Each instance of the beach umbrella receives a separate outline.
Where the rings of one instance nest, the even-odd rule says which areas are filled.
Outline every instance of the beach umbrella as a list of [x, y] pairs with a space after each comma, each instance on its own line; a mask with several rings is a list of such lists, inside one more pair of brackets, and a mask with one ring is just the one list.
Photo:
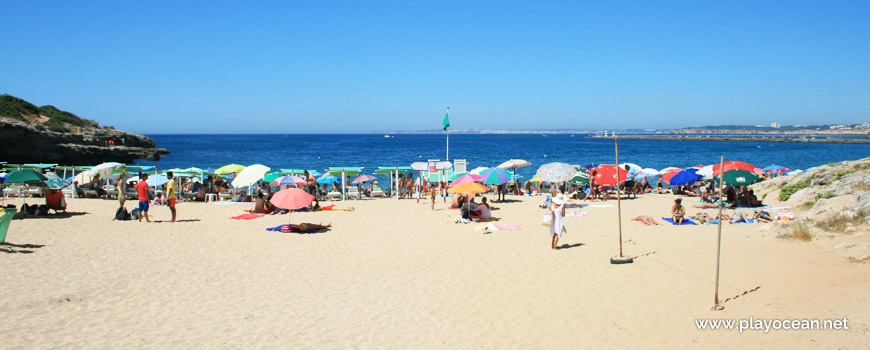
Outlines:
[[[269, 201], [276, 207], [281, 209], [294, 210], [309, 206], [311, 204], [315, 197], [304, 190], [299, 188], [288, 188], [275, 193]], [[288, 215], [288, 221], [289, 219], [289, 213]]]
[[260, 164], [255, 164], [250, 166], [243, 168], [234, 178], [231, 184], [233, 187], [238, 188], [250, 186], [259, 181], [263, 179], [265, 175], [270, 169], [270, 168]]
[[366, 174], [363, 174], [358, 176], [350, 183], [355, 184], [359, 184], [378, 179], [374, 176]]
[[668, 170], [664, 172], [662, 172], [662, 180], [670, 185], [670, 181], [672, 177], [684, 170], [684, 169], [677, 168], [673, 168]]
[[712, 178], [713, 170], [713, 165], [707, 165], [697, 170], [696, 174], [703, 176], [706, 180]]
[[628, 172], [623, 168], [618, 167], [613, 164], [606, 164], [604, 165], [600, 165], [592, 169], [592, 172], [596, 173], [594, 177], [595, 184], [606, 186], [617, 186], [617, 174], [620, 183], [626, 181]]
[[46, 180], [45, 182], [48, 187], [59, 189], [59, 188], [63, 188], [70, 185], [72, 183], [64, 179], [53, 173], [49, 173], [45, 174]]
[[223, 175], [227, 174], [240, 172], [247, 167], [244, 166], [239, 164], [230, 164], [221, 167], [214, 171], [215, 174], [219, 175]]
[[[725, 184], [733, 186], [744, 186], [749, 185], [756, 182], [760, 180], [760, 177], [750, 171], [744, 170], [732, 170], [726, 171], [723, 175]], [[715, 176], [714, 179], [715, 181], [719, 182], [719, 176]]]
[[286, 175], [277, 178], [270, 182], [270, 186], [293, 185], [302, 185], [306, 184], [306, 181], [300, 177], [291, 175]]
[[601, 164], [597, 163], [590, 163], [588, 164], [583, 165], [580, 167], [587, 169], [587, 170], [591, 170], [599, 166]]
[[88, 172], [81, 172], [74, 177], [72, 181], [77, 183], [78, 181], [79, 185], [84, 185], [90, 183], [92, 179], [93, 178], [86, 173]]
[[503, 169], [507, 169], [510, 168], [515, 170], [516, 168], [528, 166], [532, 165], [531, 163], [525, 160], [519, 159], [511, 159], [497, 166], [497, 168]]
[[317, 183], [322, 184], [326, 184], [339, 183], [341, 182], [339, 178], [339, 177], [326, 173], [319, 177], [316, 181]]
[[536, 176], [547, 182], [566, 182], [571, 179], [576, 172], [575, 168], [569, 164], [555, 162], [557, 163], [550, 163], [542, 165], [536, 172]]
[[[732, 170], [743, 170], [751, 172], [755, 169], [754, 165], [738, 161], [728, 161], [724, 163], [724, 173]], [[713, 176], [718, 176], [720, 173], [720, 164], [715, 164], [713, 167]]]
[[87, 171], [87, 174], [92, 177], [98, 175], [103, 178], [107, 177], [115, 170], [121, 168], [125, 166], [125, 164], [114, 162], [107, 162], [98, 165], [94, 167]]
[[[169, 182], [169, 180], [166, 175], [162, 174], [157, 174], [153, 176], [149, 176], [149, 177], [146, 181], [149, 187], [154, 187], [161, 186]], [[137, 176], [137, 180], [138, 182], [138, 178]]]
[[544, 182], [542, 181], [544, 180], [537, 176], [534, 176], [534, 177], [528, 180], [528, 182], [539, 182], [537, 183]]
[[474, 169], [468, 172], [472, 174], [476, 174], [478, 175], [483, 171], [490, 169], [491, 168], [483, 167], [478, 167]]
[[472, 182], [483, 181], [486, 179], [484, 176], [472, 174], [466, 174], [461, 176], [460, 176], [451, 182], [449, 186], [454, 186], [467, 182]]
[[672, 176], [669, 180], [668, 183], [673, 186], [680, 186], [695, 182], [701, 179], [703, 176], [697, 174], [698, 169], [694, 168], [690, 168], [681, 171]]
[[487, 187], [481, 184], [474, 182], [467, 182], [448, 188], [448, 193], [482, 193], [488, 191]]
[[679, 170], [683, 170], [682, 168], [674, 167], [667, 167], [658, 171], [660, 175], [661, 173], [662, 175], [667, 172], [675, 169]]
[[5, 173], [0, 173], [0, 183], [4, 182], [6, 178], [7, 174]]
[[637, 174], [642, 171], [642, 167], [636, 164], [632, 163], [622, 163], [618, 166], [624, 169], [626, 165], [629, 166], [628, 172], [630, 177]]
[[590, 172], [584, 168], [580, 168], [575, 173], [570, 181], [571, 183], [584, 185], [589, 184], [590, 180]]
[[483, 171], [479, 174], [484, 177], [484, 184], [494, 184], [499, 185], [510, 181], [514, 179], [512, 174], [502, 169], [496, 168], [492, 168]]
[[47, 178], [34, 170], [30, 169], [20, 169], [12, 172], [8, 174], [4, 182], [4, 183], [8, 184], [15, 183], [21, 183], [32, 184], [41, 183], [47, 180]]

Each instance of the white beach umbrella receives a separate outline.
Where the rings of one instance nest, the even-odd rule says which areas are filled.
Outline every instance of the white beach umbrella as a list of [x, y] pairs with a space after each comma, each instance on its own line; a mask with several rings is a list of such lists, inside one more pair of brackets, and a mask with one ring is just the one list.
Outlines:
[[632, 171], [636, 172], [640, 172], [642, 169], [643, 168], [638, 165], [633, 163], [623, 163], [619, 164], [619, 167], [624, 169], [625, 166], [628, 165], [630, 170], [628, 171], [632, 172]]
[[532, 164], [531, 163], [525, 160], [519, 159], [511, 159], [497, 166], [497, 168], [503, 169], [507, 169], [511, 168], [515, 169], [521, 167], [529, 166]]
[[265, 174], [270, 170], [270, 168], [260, 164], [255, 164], [245, 168], [239, 172], [237, 176], [236, 175], [231, 184], [234, 188], [240, 188], [249, 186], [264, 178]]
[[472, 174], [480, 175], [480, 173], [486, 170], [490, 169], [491, 168], [483, 167], [478, 167], [468, 172]]
[[658, 172], [661, 174], [663, 174], [671, 170], [678, 169], [682, 170], [681, 168], [675, 167], [669, 167], [662, 169]]
[[711, 179], [713, 174], [713, 165], [708, 165], [701, 168], [696, 171], [696, 174], [701, 175], [706, 179]]
[[658, 175], [661, 173], [657, 170], [652, 168], [642, 168], [640, 172], [644, 174], [647, 174], [653, 176]]
[[91, 182], [92, 176], [89, 176], [87, 172], [81, 172], [75, 176], [73, 180], [74, 182], [78, 182], [79, 185], [82, 185], [87, 184]]
[[86, 173], [90, 176], [94, 176], [99, 175], [103, 178], [107, 177], [116, 169], [124, 167], [125, 165], [121, 163], [113, 162], [106, 162], [93, 167]]

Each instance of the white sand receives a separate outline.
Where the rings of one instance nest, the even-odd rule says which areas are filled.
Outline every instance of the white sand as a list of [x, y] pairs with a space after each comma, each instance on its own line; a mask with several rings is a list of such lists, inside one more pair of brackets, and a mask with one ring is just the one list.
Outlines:
[[[355, 212], [293, 213], [292, 222], [333, 223], [331, 232], [308, 235], [268, 232], [264, 228], [289, 222], [285, 214], [246, 221], [229, 220], [251, 206], [179, 203], [179, 219], [192, 222], [168, 223], [169, 209], [157, 206], [151, 209], [153, 224], [112, 221], [117, 201], [72, 199], [68, 205], [75, 216], [64, 218], [29, 218], [11, 223], [5, 249], [19, 253], [0, 253], [2, 280], [0, 348], [362, 348], [366, 349], [399, 348], [690, 348], [867, 348], [870, 343], [870, 264], [849, 262], [812, 243], [785, 241], [757, 231], [759, 225], [724, 225], [720, 296], [726, 309], [712, 312], [717, 226], [643, 226], [628, 219], [638, 215], [666, 216], [674, 196], [648, 195], [638, 200], [622, 201], [625, 255], [639, 256], [634, 264], [615, 266], [608, 261], [618, 250], [616, 208], [584, 208], [588, 216], [565, 219], [569, 231], [560, 243], [576, 246], [556, 251], [550, 249], [546, 228], [540, 225], [542, 197], [523, 197], [520, 202], [499, 204], [493, 215], [522, 227], [522, 231], [477, 232], [472, 224], [453, 224], [456, 212], [439, 200], [433, 212], [428, 201], [386, 199], [338, 202], [340, 206], [356, 206]], [[745, 319], [751, 316], [757, 319], [848, 319], [849, 330], [712, 331], [695, 329], [695, 318]]]

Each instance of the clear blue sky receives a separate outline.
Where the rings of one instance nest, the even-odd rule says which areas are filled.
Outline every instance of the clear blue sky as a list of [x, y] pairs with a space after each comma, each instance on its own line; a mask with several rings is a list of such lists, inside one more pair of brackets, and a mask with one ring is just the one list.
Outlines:
[[455, 2], [303, 1], [249, 2], [109, 1], [3, 1], [3, 6], [0, 93], [12, 94], [39, 105], [50, 104], [119, 129], [143, 133], [275, 133], [358, 132], [439, 128], [447, 105], [451, 107], [452, 128], [662, 128], [719, 124], [804, 124], [870, 122], [870, 1], [719, 1], [586, 3], [461, 1]]

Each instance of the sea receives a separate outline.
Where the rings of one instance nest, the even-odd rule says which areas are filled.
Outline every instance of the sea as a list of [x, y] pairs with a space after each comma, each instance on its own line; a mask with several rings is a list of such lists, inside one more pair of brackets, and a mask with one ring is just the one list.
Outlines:
[[[446, 134], [394, 134], [387, 137], [382, 134], [246, 134], [242, 135], [220, 134], [216, 135], [196, 134], [153, 134], [148, 136], [155, 140], [158, 147], [166, 148], [171, 152], [158, 161], [137, 161], [137, 165], [153, 165], [161, 169], [197, 167], [202, 168], [215, 168], [234, 163], [245, 165], [262, 164], [274, 169], [313, 169], [321, 172], [330, 167], [363, 167], [363, 173], [372, 173], [379, 167], [409, 166], [412, 162], [448, 159], [448, 142]], [[721, 155], [727, 160], [737, 160], [749, 163], [761, 168], [771, 165], [778, 165], [793, 169], [806, 169], [834, 162], [859, 159], [870, 156], [870, 144], [800, 143], [656, 140], [626, 140], [618, 140], [619, 163], [634, 163], [646, 168], [685, 167], [718, 163]], [[555, 134], [450, 134], [449, 139], [449, 160], [466, 159], [469, 170], [479, 167], [492, 167], [510, 159], [528, 160], [533, 165], [517, 169], [517, 173], [527, 179], [532, 177], [540, 165], [553, 162], [583, 165], [592, 163], [611, 164], [616, 163], [617, 145], [613, 139], [587, 138], [583, 135]]]

